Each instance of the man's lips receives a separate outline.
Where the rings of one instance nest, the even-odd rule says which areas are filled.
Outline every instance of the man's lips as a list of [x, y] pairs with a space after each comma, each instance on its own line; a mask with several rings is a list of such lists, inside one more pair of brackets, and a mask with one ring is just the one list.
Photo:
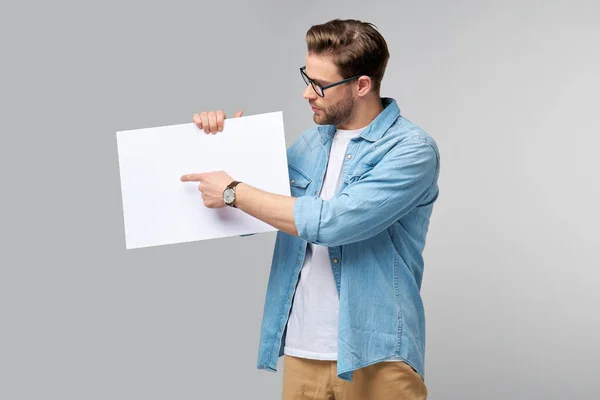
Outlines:
[[311, 109], [314, 111], [318, 111], [321, 110], [315, 107], [311, 104]]

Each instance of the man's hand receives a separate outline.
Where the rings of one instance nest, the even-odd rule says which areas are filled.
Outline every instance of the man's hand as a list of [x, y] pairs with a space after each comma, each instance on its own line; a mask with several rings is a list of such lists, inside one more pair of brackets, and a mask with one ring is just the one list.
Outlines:
[[[240, 210], [274, 227], [291, 235], [299, 236], [295, 222], [294, 205], [297, 198], [266, 192], [244, 183], [240, 183], [236, 188], [236, 195], [235, 206]], [[223, 193], [226, 188], [234, 179], [223, 171], [215, 171], [204, 173], [194, 173], [181, 176], [181, 182], [199, 182], [198, 189], [202, 194], [205, 206], [209, 208], [221, 208], [226, 206], [223, 199]]]
[[[228, 118], [222, 110], [217, 111], [204, 111], [200, 114], [196, 113], [193, 117], [193, 122], [197, 125], [199, 129], [204, 129], [205, 133], [209, 133], [214, 134], [218, 132], [222, 132], [224, 124], [224, 119]], [[235, 113], [234, 118], [242, 117], [243, 112], [242, 110]]]
[[226, 188], [234, 179], [226, 173], [222, 171], [214, 171], [216, 172], [200, 173], [193, 173], [184, 175], [180, 178], [182, 182], [199, 182], [198, 189], [201, 193], [205, 206], [209, 208], [221, 208], [226, 206], [223, 199], [223, 193]]

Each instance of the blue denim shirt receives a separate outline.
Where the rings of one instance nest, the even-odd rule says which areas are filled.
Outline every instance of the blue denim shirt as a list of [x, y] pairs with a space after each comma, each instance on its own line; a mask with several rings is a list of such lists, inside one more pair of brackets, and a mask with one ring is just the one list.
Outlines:
[[267, 288], [260, 337], [257, 368], [276, 372], [278, 358], [283, 355], [287, 322], [308, 242], [327, 246], [340, 301], [339, 312], [337, 373], [340, 378], [351, 382], [354, 370], [390, 358], [406, 360], [424, 379], [425, 333], [425, 316], [420, 291], [424, 266], [422, 255], [434, 203], [438, 197], [439, 153], [435, 141], [422, 129], [402, 116], [395, 100], [391, 98], [382, 98], [384, 109], [361, 134], [349, 142], [343, 164], [341, 188], [335, 197], [325, 200], [318, 198], [323, 182], [336, 125], [323, 125], [306, 130], [287, 150], [291, 195], [297, 198], [293, 212], [299, 238], [278, 230]]

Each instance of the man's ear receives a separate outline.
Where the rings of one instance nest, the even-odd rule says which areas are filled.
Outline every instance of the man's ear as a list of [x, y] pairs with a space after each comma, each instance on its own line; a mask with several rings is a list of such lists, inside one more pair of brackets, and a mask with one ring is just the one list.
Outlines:
[[361, 76], [358, 80], [358, 93], [356, 93], [360, 96], [363, 96], [367, 94], [371, 89], [372, 85], [372, 81], [370, 77], [366, 76]]

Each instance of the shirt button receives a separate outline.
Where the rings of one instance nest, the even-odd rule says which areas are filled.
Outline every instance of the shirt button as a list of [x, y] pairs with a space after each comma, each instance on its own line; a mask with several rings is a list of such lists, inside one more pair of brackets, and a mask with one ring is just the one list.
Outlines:
[[349, 159], [353, 158], [351, 157], [353, 156], [349, 154], [347, 157]]
[[292, 178], [291, 183], [294, 183], [296, 181], [293, 179]]
[[333, 260], [334, 263], [337, 263], [338, 261], [337, 257], [336, 259], [335, 257]]

